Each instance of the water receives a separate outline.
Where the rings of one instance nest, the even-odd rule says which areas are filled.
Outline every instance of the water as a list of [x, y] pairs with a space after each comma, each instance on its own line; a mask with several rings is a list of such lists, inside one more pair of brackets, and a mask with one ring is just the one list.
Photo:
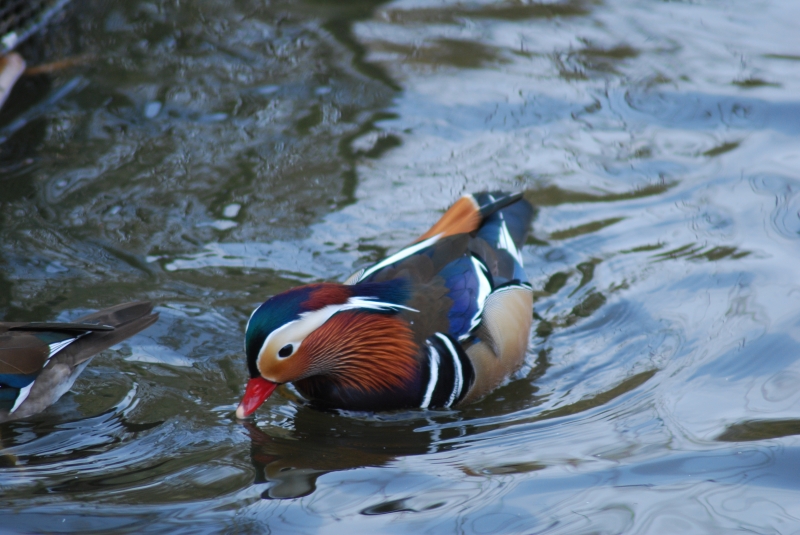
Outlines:
[[[522, 2], [397, 2], [125, 1], [76, 2], [51, 31], [23, 49], [31, 64], [71, 59], [50, 74], [25, 77], [0, 116], [0, 316], [7, 320], [70, 319], [100, 307], [142, 297], [156, 301], [162, 318], [154, 327], [96, 358], [69, 394], [42, 416], [0, 427], [0, 526], [10, 532], [507, 533], [795, 533], [800, 525], [800, 287], [796, 255], [800, 233], [800, 47], [796, 38], [800, 6], [790, 0], [709, 2], [610, 1]], [[329, 413], [310, 409], [285, 388], [244, 425], [232, 416], [247, 377], [241, 348], [244, 326], [252, 308], [276, 292], [313, 280], [337, 280], [415, 239], [459, 194], [490, 188], [521, 190], [541, 208], [523, 258], [538, 295], [527, 365], [505, 386], [464, 410], [373, 415]]]

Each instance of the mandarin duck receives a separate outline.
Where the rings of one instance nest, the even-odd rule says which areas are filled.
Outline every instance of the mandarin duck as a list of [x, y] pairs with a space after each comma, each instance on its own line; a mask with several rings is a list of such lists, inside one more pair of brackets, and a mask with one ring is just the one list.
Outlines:
[[528, 345], [533, 309], [533, 292], [523, 269], [520, 251], [534, 215], [534, 208], [519, 194], [490, 193], [466, 195], [451, 206], [434, 226], [406, 248], [353, 275], [343, 283], [317, 283], [298, 287], [274, 296], [255, 309], [246, 325], [245, 350], [250, 378], [235, 415], [242, 419], [255, 411], [279, 384], [290, 383], [316, 406], [357, 411], [378, 411], [415, 408], [448, 408], [461, 406], [485, 396], [522, 365]]
[[0, 422], [15, 420], [31, 416], [43, 410], [55, 402], [68, 391], [94, 355], [130, 337], [154, 323], [158, 317], [158, 313], [152, 313], [153, 305], [149, 302], [133, 302], [119, 305], [84, 316], [70, 323], [16, 322], [0, 322]]

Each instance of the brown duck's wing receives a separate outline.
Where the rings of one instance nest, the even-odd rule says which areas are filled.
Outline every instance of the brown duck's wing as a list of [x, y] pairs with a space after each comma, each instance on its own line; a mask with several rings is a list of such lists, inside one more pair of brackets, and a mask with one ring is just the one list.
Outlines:
[[[24, 418], [38, 413], [57, 401], [71, 386], [93, 356], [135, 334], [152, 324], [158, 319], [158, 313], [152, 313], [152, 304], [148, 302], [136, 302], [119, 305], [90, 314], [70, 324], [56, 324], [54, 329], [40, 330], [41, 324], [34, 324], [32, 330], [25, 331], [32, 324], [0, 324], [0, 341], [8, 339], [7, 353], [0, 366], [0, 370], [17, 368], [7, 374], [7, 387], [18, 394], [13, 411], [0, 408], [0, 422]], [[26, 378], [22, 375], [35, 375], [35, 379]]]
[[80, 338], [61, 351], [57, 356], [59, 362], [68, 363], [72, 366], [78, 365], [101, 351], [109, 348], [141, 331], [156, 322], [158, 318], [158, 313], [152, 313], [153, 304], [149, 302], [134, 302], [119, 305], [96, 312], [80, 318], [77, 322], [88, 323], [97, 323], [112, 326], [114, 330], [94, 331], [89, 334]]
[[[468, 248], [470, 237], [466, 233], [443, 238], [420, 250], [400, 258], [396, 261], [383, 266], [371, 273], [372, 267], [362, 281], [377, 282], [382, 282], [400, 278], [405, 279], [415, 284], [425, 284], [431, 280], [450, 263], [468, 254]], [[403, 254], [402, 250], [397, 254]]]
[[473, 330], [481, 315], [485, 300], [495, 288], [524, 277], [522, 269], [509, 252], [494, 246], [481, 237], [468, 234], [460, 234], [443, 238], [417, 252], [379, 269], [367, 277], [368, 282], [382, 282], [400, 279], [408, 280], [413, 285], [410, 299], [402, 304], [415, 310], [400, 313], [411, 325], [415, 335], [415, 340], [421, 348], [427, 339], [435, 333], [447, 333], [462, 341], [472, 329]]
[[[9, 323], [1, 323], [0, 328], [0, 384], [8, 385], [29, 382], [45, 365], [48, 359], [56, 353], [64, 348], [87, 331], [85, 326], [81, 329], [75, 329], [73, 324]], [[67, 325], [64, 330], [44, 329], [42, 325], [56, 326]]]
[[[104, 350], [142, 330], [156, 321], [159, 314], [151, 314], [153, 306], [148, 302], [134, 302], [119, 305], [90, 314], [70, 323], [44, 322], [8, 322], [0, 323], [0, 373], [37, 373], [51, 355], [60, 351], [59, 355], [73, 355], [75, 365], [100, 351]], [[66, 345], [77, 338], [70, 347]]]
[[[121, 304], [92, 313], [75, 320], [75, 323], [86, 323], [106, 325], [116, 327], [129, 323], [150, 314], [153, 308], [153, 304], [148, 301], [141, 301]], [[153, 315], [157, 318], [157, 313]]]
[[14, 375], [18, 374], [25, 375], [36, 374], [41, 370], [50, 355], [50, 349], [48, 344], [30, 332], [22, 332], [8, 331], [0, 335], [0, 375]]

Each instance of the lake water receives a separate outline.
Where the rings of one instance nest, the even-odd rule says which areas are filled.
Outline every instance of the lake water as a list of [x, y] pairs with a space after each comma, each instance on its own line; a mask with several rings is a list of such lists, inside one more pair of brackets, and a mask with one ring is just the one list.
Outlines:
[[[54, 26], [21, 49], [32, 66], [66, 61], [23, 78], [0, 115], [0, 319], [65, 321], [100, 307], [145, 297], [156, 302], [162, 318], [155, 326], [96, 358], [69, 394], [38, 418], [0, 426], [0, 532], [31, 532], [580, 534], [585, 533], [796, 533], [800, 524], [800, 3], [793, 0], [664, 1], [578, 0], [551, 2], [172, 0], [74, 1]], [[520, 190], [541, 208], [523, 257], [537, 296], [526, 367], [489, 397], [462, 410], [367, 414], [328, 413], [309, 408], [288, 389], [281, 389], [245, 424], [233, 416], [247, 376], [242, 347], [244, 326], [253, 307], [277, 292], [308, 281], [339, 280], [418, 237], [460, 194], [488, 189]]]

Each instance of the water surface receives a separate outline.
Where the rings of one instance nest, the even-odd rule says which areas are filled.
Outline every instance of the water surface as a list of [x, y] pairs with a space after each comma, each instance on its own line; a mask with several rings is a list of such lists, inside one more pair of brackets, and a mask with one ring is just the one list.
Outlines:
[[[76, 1], [56, 24], [21, 50], [33, 65], [68, 59], [60, 68], [24, 77], [0, 115], [0, 317], [7, 320], [66, 320], [121, 301], [148, 298], [158, 303], [161, 319], [155, 326], [97, 358], [61, 402], [33, 420], [0, 425], [0, 526], [14, 532], [485, 533], [793, 533], [800, 522], [800, 286], [797, 267], [800, 226], [800, 42], [796, 39], [800, 5], [788, 0], [711, 2], [605, 1], [528, 2], [129, 1]], [[534, 327], [525, 368], [487, 399], [458, 411], [415, 411], [375, 415], [320, 412], [283, 388], [246, 424], [232, 416], [247, 377], [241, 346], [249, 311], [272, 294], [309, 281], [338, 280], [417, 238], [461, 193], [489, 189], [521, 190], [541, 208], [523, 255], [536, 295]]]

